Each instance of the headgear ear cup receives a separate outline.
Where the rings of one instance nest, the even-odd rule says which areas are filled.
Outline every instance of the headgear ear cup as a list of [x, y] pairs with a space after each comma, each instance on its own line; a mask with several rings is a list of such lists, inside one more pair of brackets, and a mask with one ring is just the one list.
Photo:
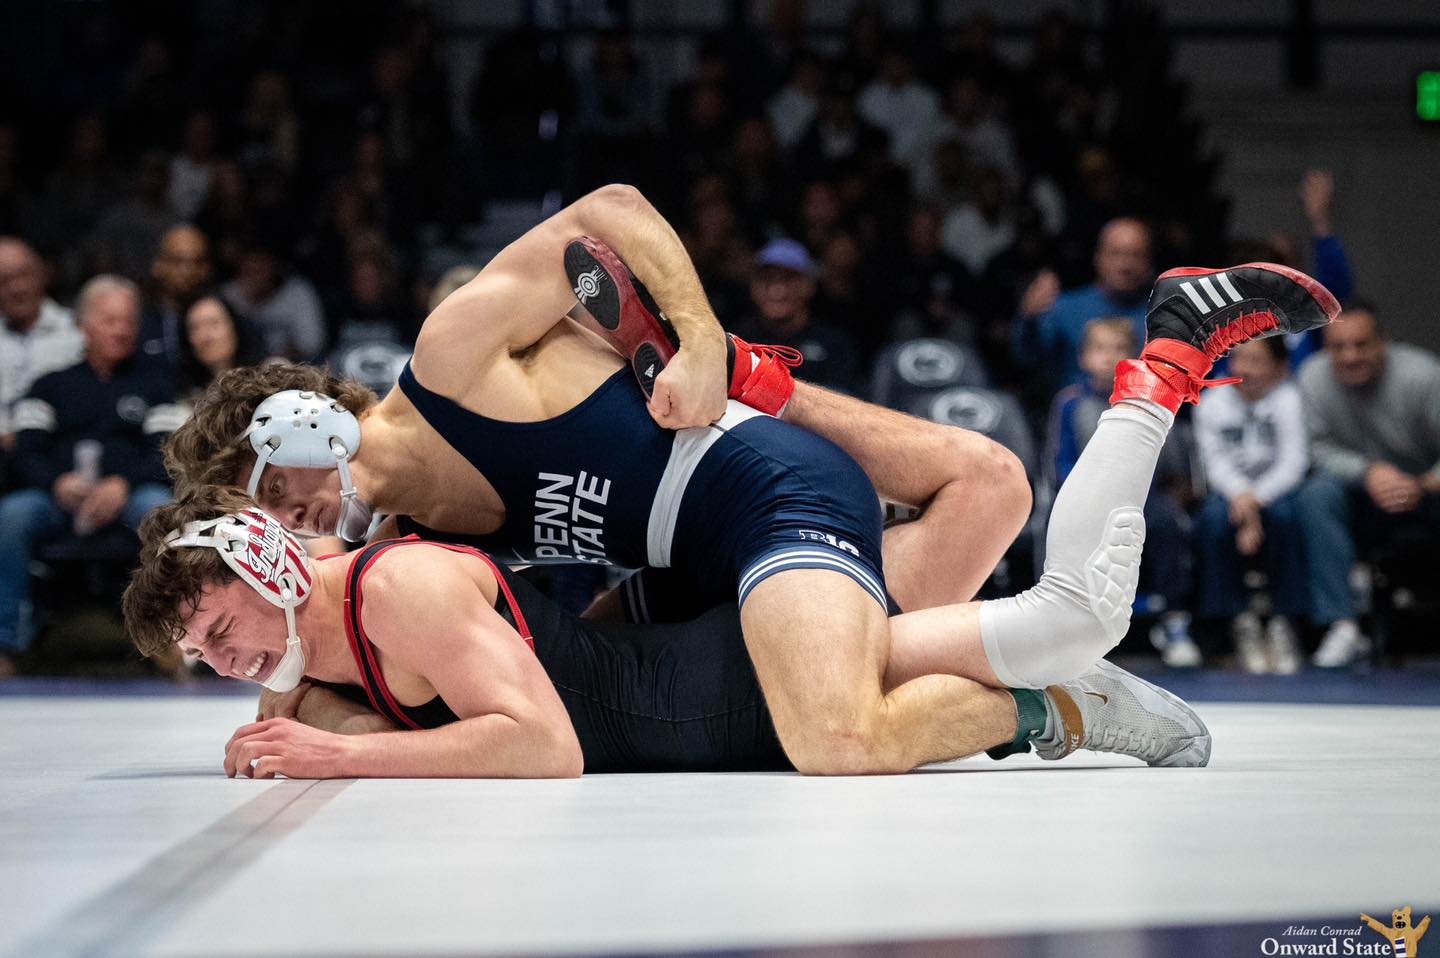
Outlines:
[[307, 598], [313, 583], [309, 560], [302, 543], [276, 519], [259, 509], [247, 509], [237, 513], [189, 523], [166, 535], [162, 548], [204, 547], [214, 548], [228, 567], [242, 580], [269, 602], [284, 611], [287, 627], [287, 646], [284, 654], [263, 684], [272, 691], [285, 692], [295, 688], [304, 674], [306, 662], [295, 625], [295, 611]]
[[331, 397], [310, 391], [288, 390], [273, 394], [258, 405], [241, 439], [248, 439], [257, 458], [247, 483], [247, 493], [255, 499], [265, 466], [338, 469], [341, 481], [341, 502], [334, 533], [347, 541], [360, 542], [368, 530], [373, 514], [371, 507], [360, 498], [354, 486], [348, 463], [360, 449], [361, 429], [356, 416]]

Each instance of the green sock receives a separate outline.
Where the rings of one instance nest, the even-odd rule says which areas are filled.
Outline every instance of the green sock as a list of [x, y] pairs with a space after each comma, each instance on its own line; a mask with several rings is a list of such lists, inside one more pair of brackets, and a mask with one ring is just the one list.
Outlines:
[[1043, 691], [1032, 689], [1007, 689], [1016, 703], [1017, 723], [1016, 736], [1011, 743], [1000, 745], [987, 750], [987, 754], [993, 759], [999, 760], [1012, 754], [1029, 752], [1031, 741], [1046, 734], [1050, 724], [1049, 712]]

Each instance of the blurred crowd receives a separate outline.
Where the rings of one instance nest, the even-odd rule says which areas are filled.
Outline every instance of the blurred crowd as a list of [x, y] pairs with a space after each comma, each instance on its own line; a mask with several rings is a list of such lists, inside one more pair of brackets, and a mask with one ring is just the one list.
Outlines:
[[[386, 386], [433, 302], [524, 227], [501, 214], [518, 206], [540, 213], [609, 181], [635, 183], [678, 229], [723, 324], [746, 339], [800, 349], [802, 377], [916, 414], [987, 432], [1017, 451], [1033, 477], [1042, 532], [1046, 502], [1079, 455], [1107, 398], [1116, 361], [1139, 351], [1148, 289], [1157, 272], [1178, 265], [1269, 260], [1309, 270], [1347, 302], [1346, 321], [1321, 334], [1244, 346], [1230, 362], [1242, 386], [1210, 391], [1167, 446], [1150, 502], [1140, 610], [1168, 664], [1195, 665], [1222, 646], [1250, 671], [1295, 672], [1308, 633], [1318, 665], [1348, 665], [1370, 652], [1361, 614], [1434, 599], [1403, 580], [1404, 557], [1435, 546], [1440, 524], [1440, 363], [1424, 351], [1386, 339], [1382, 307], [1360, 300], [1333, 216], [1334, 182], [1321, 170], [1305, 174], [1298, 193], [1311, 235], [1235, 239], [1185, 86], [1173, 75], [1164, 25], [1141, 3], [1103, 23], [1080, 23], [1058, 8], [1035, 22], [1020, 56], [1005, 56], [986, 14], [930, 36], [893, 28], [880, 5], [857, 4], [841, 34], [807, 32], [803, 3], [775, 0], [764, 29], [686, 40], [687, 68], [669, 77], [653, 43], [619, 29], [562, 36], [524, 29], [489, 38], [469, 85], [452, 83], [427, 9], [366, 2], [347, 7], [347, 32], [325, 6], [218, 2], [161, 17], [107, 3], [33, 12], [34, 48], [9, 41], [0, 106], [0, 441], [0, 675], [11, 673], [37, 630], [32, 560], [128, 547], [125, 530], [167, 493], [159, 444], [186, 416], [186, 403], [221, 370], [274, 357], [329, 362]], [[1043, 535], [1024, 536], [997, 576], [997, 588], [1023, 589], [1043, 561]], [[1196, 641], [1205, 624], [1220, 624], [1224, 641]]]

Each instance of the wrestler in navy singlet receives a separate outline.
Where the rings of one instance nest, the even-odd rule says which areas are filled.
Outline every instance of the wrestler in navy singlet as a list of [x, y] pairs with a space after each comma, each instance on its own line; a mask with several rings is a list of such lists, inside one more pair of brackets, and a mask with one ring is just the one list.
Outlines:
[[[790, 769], [766, 708], [740, 630], [738, 610], [733, 603], [715, 608], [691, 622], [662, 626], [596, 624], [569, 614], [516, 574], [491, 564], [500, 579], [495, 608], [529, 641], [566, 707], [583, 751], [586, 772]], [[363, 690], [342, 686], [328, 686], [379, 712], [401, 729], [433, 728], [458, 720], [440, 696], [420, 706], [403, 706], [390, 695], [360, 620], [365, 570], [389, 548], [419, 545], [439, 546], [411, 538], [375, 543], [356, 553], [346, 580], [346, 632], [364, 682]], [[485, 560], [485, 554], [468, 546], [449, 547]]]
[[602, 562], [624, 567], [674, 570], [666, 580], [684, 588], [702, 608], [745, 596], [769, 575], [795, 568], [831, 569], [852, 578], [883, 606], [887, 606], [881, 559], [882, 512], [873, 486], [855, 461], [829, 441], [731, 400], [723, 419], [711, 426], [669, 432], [656, 424], [628, 370], [619, 370], [576, 407], [552, 419], [531, 423], [502, 422], [481, 416], [423, 387], [407, 363], [398, 386], [432, 428], [473, 465], [499, 493], [507, 512], [501, 529], [484, 536], [456, 536], [401, 520], [401, 528], [432, 538], [475, 545], [509, 563]]

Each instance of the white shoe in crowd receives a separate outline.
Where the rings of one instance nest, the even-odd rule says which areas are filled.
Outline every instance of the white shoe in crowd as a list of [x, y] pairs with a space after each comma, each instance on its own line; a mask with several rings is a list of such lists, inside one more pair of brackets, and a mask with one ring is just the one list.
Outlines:
[[1162, 661], [1167, 667], [1180, 669], [1201, 667], [1203, 658], [1200, 649], [1190, 636], [1189, 629], [1190, 616], [1186, 613], [1172, 612], [1166, 614], [1161, 621], [1152, 627], [1150, 637], [1153, 645], [1161, 653]]
[[1237, 664], [1248, 674], [1264, 674], [1270, 671], [1270, 664], [1267, 658], [1262, 625], [1257, 615], [1252, 612], [1243, 612], [1232, 621], [1232, 634]]
[[1301, 669], [1301, 658], [1296, 637], [1293, 628], [1284, 616], [1275, 616], [1269, 622], [1266, 631], [1266, 637], [1271, 669], [1278, 675], [1295, 675]]
[[1208, 764], [1212, 742], [1207, 727], [1191, 707], [1175, 695], [1141, 679], [1103, 659], [1089, 672], [1074, 680], [1046, 689], [1054, 724], [1048, 737], [1034, 741], [1036, 752], [1044, 760], [1057, 760], [1078, 749], [1114, 753], [1139, 758], [1149, 766], [1198, 767]]
[[1340, 668], [1349, 666], [1368, 654], [1370, 650], [1370, 640], [1360, 633], [1354, 620], [1340, 620], [1331, 625], [1312, 659], [1312, 663], [1318, 668]]

